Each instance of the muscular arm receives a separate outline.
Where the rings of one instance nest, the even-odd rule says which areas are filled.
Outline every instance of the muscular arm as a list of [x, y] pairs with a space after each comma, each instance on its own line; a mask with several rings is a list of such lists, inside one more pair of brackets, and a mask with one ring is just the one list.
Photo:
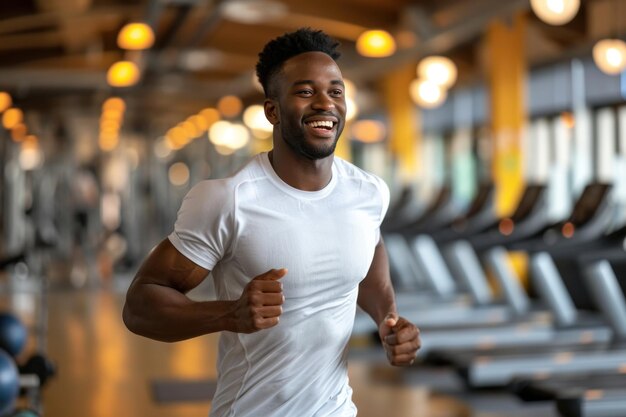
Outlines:
[[197, 265], [180, 253], [166, 238], [151, 252], [140, 268], [128, 291], [123, 311], [123, 319], [128, 329], [137, 334], [160, 341], [171, 342], [192, 338], [204, 334], [223, 331], [243, 332], [247, 333], [274, 326], [278, 323], [278, 317], [282, 311], [281, 305], [283, 300], [281, 283], [276, 281], [285, 274], [287, 270], [271, 270], [251, 280], [238, 300], [196, 302], [187, 297], [186, 293], [201, 283], [210, 271]]
[[415, 359], [417, 351], [420, 347], [421, 343], [419, 331], [415, 325], [404, 318], [398, 316], [394, 293], [391, 281], [387, 255], [382, 237], [376, 247], [372, 263], [366, 277], [361, 283], [359, 288], [358, 305], [371, 316], [378, 325], [379, 335], [389, 361], [393, 365], [404, 366], [412, 364]]
[[397, 314], [397, 310], [395, 301], [395, 297], [390, 277], [388, 260], [382, 236], [375, 249], [374, 256], [369, 270], [366, 276], [359, 286], [358, 304], [364, 311], [370, 315], [377, 324], [380, 324], [388, 314]]

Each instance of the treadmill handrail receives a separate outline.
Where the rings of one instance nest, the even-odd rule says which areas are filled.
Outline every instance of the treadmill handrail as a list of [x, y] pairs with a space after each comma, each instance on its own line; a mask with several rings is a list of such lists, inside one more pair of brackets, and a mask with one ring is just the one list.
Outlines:
[[588, 283], [597, 306], [603, 313], [613, 329], [615, 341], [620, 342], [626, 341], [626, 300], [610, 264], [607, 260], [602, 260], [592, 264], [585, 270]]

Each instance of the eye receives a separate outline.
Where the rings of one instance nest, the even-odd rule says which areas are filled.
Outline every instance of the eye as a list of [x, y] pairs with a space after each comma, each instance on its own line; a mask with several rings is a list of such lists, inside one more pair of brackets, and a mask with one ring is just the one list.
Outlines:
[[335, 89], [331, 91], [331, 94], [336, 97], [341, 97], [343, 94], [343, 90], [339, 89]]
[[303, 89], [305, 90], [300, 90], [296, 91], [296, 94], [300, 96], [303, 96], [308, 97], [312, 95], [313, 95], [313, 91], [310, 89]]

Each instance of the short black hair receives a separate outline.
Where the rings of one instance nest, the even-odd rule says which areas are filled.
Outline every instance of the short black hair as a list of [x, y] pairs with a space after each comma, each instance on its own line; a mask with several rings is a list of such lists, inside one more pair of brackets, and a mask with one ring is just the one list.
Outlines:
[[337, 50], [339, 43], [321, 30], [314, 30], [310, 28], [301, 28], [296, 31], [284, 34], [268, 42], [259, 54], [259, 58], [256, 68], [256, 74], [264, 90], [266, 97], [270, 97], [270, 83], [273, 76], [279, 72], [284, 62], [297, 55], [308, 52], [322, 52], [328, 55], [335, 61], [341, 56]]

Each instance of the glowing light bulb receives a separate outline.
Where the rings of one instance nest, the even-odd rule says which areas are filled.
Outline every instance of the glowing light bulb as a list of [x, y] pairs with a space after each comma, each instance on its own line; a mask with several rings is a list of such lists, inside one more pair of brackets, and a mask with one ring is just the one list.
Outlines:
[[562, 25], [572, 20], [577, 13], [580, 7], [580, 0], [531, 0], [531, 7], [534, 13], [544, 22], [553, 25]]
[[362, 33], [357, 40], [356, 47], [359, 54], [368, 57], [386, 57], [392, 55], [396, 50], [396, 44], [394, 38], [387, 32], [383, 30], [369, 30]]
[[111, 110], [120, 112], [124, 112], [126, 107], [125, 103], [123, 99], [119, 97], [111, 97], [106, 100], [105, 101], [102, 106], [103, 111]]
[[417, 79], [412, 81], [409, 87], [409, 92], [413, 101], [421, 107], [426, 108], [434, 108], [440, 106], [445, 100], [447, 96], [447, 92], [439, 85], [431, 81], [423, 79]]
[[366, 143], [374, 143], [383, 141], [386, 135], [386, 128], [383, 122], [376, 120], [365, 119], [365, 120], [356, 121], [351, 128], [353, 139]]
[[241, 113], [243, 106], [241, 99], [239, 97], [232, 95], [228, 95], [223, 97], [217, 102], [217, 107], [220, 113], [226, 117], [236, 117]]
[[23, 121], [23, 111], [18, 108], [8, 108], [4, 113], [2, 117], [2, 124], [8, 131]]
[[608, 74], [613, 75], [619, 74], [626, 69], [626, 43], [619, 39], [604, 39], [599, 41], [594, 45], [592, 53], [594, 61], [600, 70]]
[[251, 105], [244, 111], [243, 118], [244, 122], [250, 129], [255, 130], [259, 130], [263, 132], [273, 132], [273, 125], [269, 122], [265, 116], [264, 110], [263, 106], [259, 105]]
[[440, 56], [430, 56], [421, 60], [417, 67], [417, 72], [418, 78], [429, 80], [445, 88], [448, 88], [454, 84], [457, 78], [458, 71], [456, 66], [453, 61], [446, 57]]
[[209, 128], [216, 122], [220, 120], [220, 113], [217, 109], [209, 107], [204, 109], [199, 112], [199, 115], [204, 118], [207, 124], [208, 128]]
[[118, 46], [123, 49], [130, 50], [142, 50], [150, 48], [154, 43], [154, 34], [150, 26], [144, 23], [129, 23], [120, 30], [117, 40]]
[[0, 92], [0, 113], [4, 112], [7, 109], [11, 107], [12, 103], [12, 99], [10, 95], [8, 93], [4, 92]]
[[130, 61], [120, 61], [113, 64], [109, 69], [107, 73], [107, 82], [114, 87], [128, 87], [136, 84], [140, 78], [140, 71], [136, 64]]

